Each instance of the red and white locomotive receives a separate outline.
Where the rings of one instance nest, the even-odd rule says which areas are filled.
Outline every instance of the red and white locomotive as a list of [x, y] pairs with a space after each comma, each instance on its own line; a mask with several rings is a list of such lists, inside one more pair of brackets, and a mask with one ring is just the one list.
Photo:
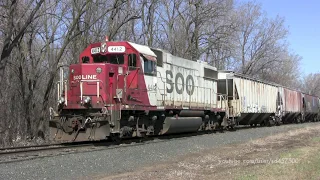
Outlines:
[[[108, 138], [115, 139], [129, 137], [139, 137], [149, 135], [158, 135], [174, 133], [191, 132], [202, 130], [210, 130], [221, 126], [223, 117], [225, 117], [224, 101], [225, 97], [217, 93], [217, 84], [218, 74], [217, 69], [203, 62], [184, 59], [159, 49], [152, 49], [146, 46], [128, 42], [112, 42], [108, 41], [89, 45], [80, 55], [79, 63], [69, 65], [69, 80], [61, 78], [58, 84], [58, 95], [59, 101], [58, 112], [54, 112], [51, 107], [51, 118], [49, 123], [51, 138], [58, 141], [76, 141], [99, 140]], [[224, 126], [230, 125], [223, 123]]]

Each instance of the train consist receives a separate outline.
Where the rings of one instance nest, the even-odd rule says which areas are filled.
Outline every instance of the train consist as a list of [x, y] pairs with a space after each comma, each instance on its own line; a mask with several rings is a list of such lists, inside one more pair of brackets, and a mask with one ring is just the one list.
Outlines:
[[[50, 108], [50, 119], [49, 123], [51, 139], [58, 141], [81, 141], [111, 139], [116, 140], [123, 138], [188, 132], [205, 131], [224, 128], [229, 129], [239, 125], [278, 125], [284, 123], [311, 121], [318, 121], [319, 98], [275, 84], [265, 82], [228, 71], [219, 71], [215, 68], [201, 61], [193, 61], [177, 57], [165, 51], [129, 42], [108, 42], [104, 42], [91, 44], [80, 54], [79, 63], [70, 65], [66, 72], [61, 67], [60, 80], [57, 84], [58, 108], [57, 112]], [[68, 79], [64, 79], [62, 75], [68, 72]]]

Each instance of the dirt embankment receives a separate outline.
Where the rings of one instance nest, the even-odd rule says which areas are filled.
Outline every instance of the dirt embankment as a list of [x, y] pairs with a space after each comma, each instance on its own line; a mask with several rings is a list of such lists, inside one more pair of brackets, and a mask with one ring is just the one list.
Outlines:
[[135, 179], [206, 179], [320, 179], [320, 125], [318, 124], [313, 127], [310, 127], [294, 130], [241, 144], [234, 144], [221, 147], [215, 148], [198, 153], [178, 158], [170, 162], [152, 165], [133, 172], [129, 172], [106, 177], [102, 179], [126, 179], [130, 180]]

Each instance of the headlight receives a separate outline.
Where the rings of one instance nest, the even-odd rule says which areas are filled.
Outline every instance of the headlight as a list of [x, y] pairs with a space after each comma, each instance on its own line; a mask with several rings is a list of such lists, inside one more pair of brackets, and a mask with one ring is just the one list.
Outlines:
[[88, 96], [87, 95], [84, 99], [84, 103], [87, 104], [89, 104], [91, 100], [92, 99]]
[[63, 104], [65, 101], [64, 97], [61, 97], [58, 102], [59, 104]]
[[96, 70], [96, 71], [99, 75], [102, 71], [102, 70], [99, 66]]

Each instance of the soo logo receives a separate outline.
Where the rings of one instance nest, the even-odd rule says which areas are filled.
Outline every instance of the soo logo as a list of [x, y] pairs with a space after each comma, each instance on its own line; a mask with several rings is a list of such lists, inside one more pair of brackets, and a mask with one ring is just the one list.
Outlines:
[[[178, 94], [182, 94], [186, 89], [187, 94], [191, 96], [194, 92], [194, 80], [192, 76], [190, 75], [187, 76], [185, 80], [184, 75], [179, 72], [174, 77], [172, 71], [168, 70], [166, 72], [166, 83], [168, 84], [167, 89], [167, 93], [172, 93], [174, 89], [175, 89]], [[174, 79], [174, 84], [173, 82]]]

